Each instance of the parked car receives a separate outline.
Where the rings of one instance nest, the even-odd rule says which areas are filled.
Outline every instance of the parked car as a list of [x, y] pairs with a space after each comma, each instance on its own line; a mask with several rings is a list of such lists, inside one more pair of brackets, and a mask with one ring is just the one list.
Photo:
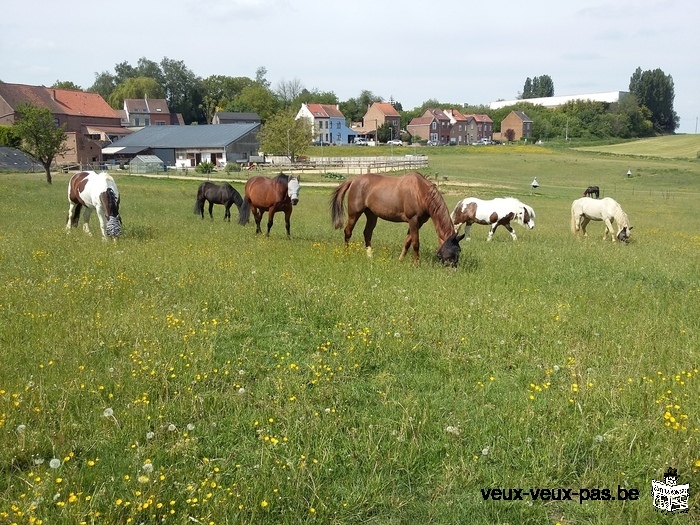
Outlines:
[[402, 146], [403, 144], [402, 140], [398, 139], [392, 139], [387, 142], [387, 145]]
[[356, 145], [363, 145], [365, 146], [369, 144], [365, 138], [357, 137], [356, 137], [353, 142]]
[[331, 144], [329, 143], [330, 142], [317, 140], [313, 142], [314, 147], [315, 146], [328, 146]]
[[435, 141], [427, 141], [426, 145], [427, 144], [429, 146], [436, 146], [439, 144]]

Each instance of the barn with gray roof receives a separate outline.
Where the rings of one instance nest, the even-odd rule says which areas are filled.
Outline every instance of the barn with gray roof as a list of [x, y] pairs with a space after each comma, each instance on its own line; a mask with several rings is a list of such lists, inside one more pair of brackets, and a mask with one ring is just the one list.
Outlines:
[[258, 135], [260, 124], [224, 124], [218, 125], [166, 126], [149, 126], [131, 134], [102, 149], [102, 153], [105, 159], [112, 159], [120, 163], [126, 163], [138, 155], [156, 155], [168, 166], [186, 168], [195, 167], [202, 162], [210, 162], [220, 167], [229, 162], [248, 163], [251, 157], [257, 157], [260, 145]]

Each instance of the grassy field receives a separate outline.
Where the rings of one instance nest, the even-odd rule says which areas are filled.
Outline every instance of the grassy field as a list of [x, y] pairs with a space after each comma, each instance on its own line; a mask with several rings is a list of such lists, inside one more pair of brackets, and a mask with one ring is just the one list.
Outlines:
[[[76, 524], [81, 523], [377, 523], [535, 523], [539, 524], [690, 523], [700, 513], [700, 331], [700, 218], [696, 212], [700, 186], [700, 166], [693, 160], [617, 156], [529, 147], [425, 148], [450, 210], [461, 197], [515, 195], [535, 208], [536, 228], [529, 232], [516, 225], [517, 243], [501, 229], [488, 244], [486, 227], [474, 226], [456, 272], [440, 267], [434, 256], [437, 241], [431, 222], [421, 229], [421, 266], [397, 261], [406, 226], [380, 222], [375, 231], [373, 260], [364, 255], [361, 220], [348, 250], [328, 218], [329, 187], [307, 185], [325, 178], [309, 174], [292, 217], [292, 241], [285, 238], [283, 217], [278, 215], [270, 237], [255, 236], [254, 227], [223, 223], [223, 209], [216, 206], [214, 222], [192, 215], [198, 181], [117, 175], [125, 234], [115, 243], [65, 230], [67, 175], [57, 175], [49, 187], [39, 175], [0, 174], [0, 345], [4, 350], [0, 381], [0, 523]], [[601, 241], [603, 225], [591, 223], [589, 240], [576, 239], [569, 230], [569, 205], [591, 183], [621, 203], [634, 227], [629, 245]], [[670, 466], [678, 469], [679, 483], [690, 483], [690, 514], [661, 513], [652, 506], [651, 485]], [[484, 500], [495, 488], [534, 490], [517, 501]], [[542, 500], [539, 488], [571, 490], [572, 500]], [[541, 185], [534, 193], [529, 184], [536, 175]]]
[[700, 159], [700, 134], [691, 134], [693, 135], [665, 136], [632, 141], [614, 145], [596, 146], [583, 147], [579, 148], [582, 151], [598, 152], [619, 155], [630, 155], [647, 157]]

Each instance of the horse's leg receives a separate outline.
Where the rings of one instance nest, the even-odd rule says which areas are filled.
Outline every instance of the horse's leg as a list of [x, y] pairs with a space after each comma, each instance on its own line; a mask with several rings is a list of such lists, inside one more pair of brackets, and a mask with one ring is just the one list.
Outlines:
[[470, 231], [472, 224], [473, 223], [468, 222], [466, 223], [465, 224], [465, 236], [464, 240], [468, 240], [467, 241], [471, 240], [470, 235]]
[[487, 239], [487, 242], [492, 240], [492, 238], [498, 226], [498, 223], [494, 223], [490, 228]]
[[253, 214], [255, 222], [256, 222], [256, 234], [258, 234], [262, 233], [261, 226], [260, 226], [262, 218], [263, 213], [261, 209], [255, 206], [251, 206], [251, 210]]
[[69, 233], [72, 227], [77, 227], [78, 223], [80, 208], [81, 210], [81, 205], [77, 203], [71, 201], [69, 205], [68, 217], [67, 218], [66, 231]]
[[292, 212], [292, 208], [291, 206], [287, 206], [284, 210], [285, 218], [285, 226], [288, 240], [289, 239], [291, 239], [290, 228], [290, 220]]
[[[354, 228], [357, 221], [359, 217], [359, 214], [352, 214], [348, 213], [348, 218], [344, 232], [344, 237], [345, 247], [347, 248]], [[371, 233], [370, 236], [371, 239]]]
[[373, 230], [377, 223], [377, 216], [373, 213], [368, 210], [365, 212], [366, 220], [366, 225], [363, 232], [364, 236], [367, 256], [371, 258], [372, 257], [371, 238], [372, 240]]
[[83, 229], [86, 234], [91, 236], [92, 235], [89, 227], [89, 221], [92, 211], [89, 207], [86, 206], [85, 209], [83, 216]]
[[276, 211], [274, 206], [270, 208], [269, 207], [268, 214], [267, 231], [266, 236], [268, 236], [269, 238], [271, 227], [272, 229], [273, 224], [275, 211]]
[[514, 230], [510, 224], [504, 224], [503, 226], [505, 227], [510, 234], [512, 238], [514, 241], [517, 240], [517, 236]]
[[213, 201], [209, 201], [209, 212], [211, 220], [213, 220], [213, 209], [214, 203]]
[[97, 215], [103, 240], [107, 240], [108, 238], [106, 232], [106, 215], [104, 210], [101, 206], [96, 209], [96, 215]]
[[588, 236], [586, 229], [587, 226], [590, 221], [590, 219], [584, 216], [580, 216], [580, 230], [582, 231], [584, 239], [585, 238], [589, 237]]
[[419, 249], [420, 245], [419, 238], [419, 230], [422, 225], [420, 219], [413, 222], [409, 222], [409, 234], [411, 242], [413, 246], [414, 254], [414, 266], [419, 265]]
[[605, 218], [604, 221], [605, 225], [605, 229], [603, 237], [603, 240], [606, 240], [608, 232], [610, 232], [610, 234], [612, 242], [615, 242], [615, 237], [612, 222], [609, 218]]
[[231, 218], [230, 210], [231, 204], [230, 202], [226, 204], [225, 205], [225, 211], [224, 220], [230, 222], [230, 216]]

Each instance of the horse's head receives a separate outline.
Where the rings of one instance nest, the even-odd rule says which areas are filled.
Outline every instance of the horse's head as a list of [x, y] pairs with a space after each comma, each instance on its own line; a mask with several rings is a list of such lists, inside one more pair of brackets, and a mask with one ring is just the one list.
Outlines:
[[290, 199], [291, 199], [292, 205], [297, 205], [299, 198], [300, 183], [297, 177], [290, 177], [288, 181], [288, 186], [287, 193]]
[[523, 225], [532, 230], [535, 226], [535, 214], [533, 209], [527, 206], [523, 206], [522, 219], [523, 217]]
[[122, 234], [122, 230], [121, 226], [122, 222], [121, 217], [119, 212], [120, 198], [119, 194], [113, 188], [108, 188], [104, 194], [105, 198], [103, 200], [105, 207], [106, 222], [105, 229], [106, 236], [117, 237]]
[[628, 242], [630, 238], [630, 232], [633, 227], [631, 226], [625, 226], [618, 232], [617, 237], [620, 242]]
[[459, 243], [465, 236], [465, 234], [459, 235], [454, 233], [440, 246], [437, 252], [438, 259], [446, 266], [456, 268], [460, 257], [461, 249]]

